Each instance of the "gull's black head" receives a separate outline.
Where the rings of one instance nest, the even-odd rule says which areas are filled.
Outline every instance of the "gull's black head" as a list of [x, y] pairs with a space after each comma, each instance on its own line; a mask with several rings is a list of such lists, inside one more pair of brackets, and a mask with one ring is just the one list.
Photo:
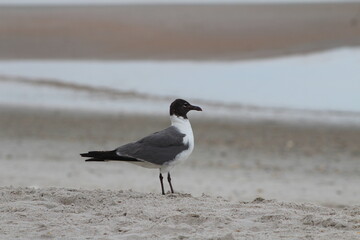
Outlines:
[[187, 119], [187, 113], [192, 110], [201, 111], [203, 110], [200, 107], [192, 105], [186, 101], [182, 99], [176, 99], [170, 106], [170, 115], [175, 115], [181, 117], [182, 117], [185, 119]]

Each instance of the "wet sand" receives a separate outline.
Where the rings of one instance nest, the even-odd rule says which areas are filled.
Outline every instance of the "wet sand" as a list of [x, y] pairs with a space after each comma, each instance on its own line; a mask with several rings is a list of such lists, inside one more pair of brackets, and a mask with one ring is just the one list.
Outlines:
[[[175, 168], [173, 172], [175, 187], [178, 191], [196, 194], [206, 193], [215, 196], [221, 195], [229, 199], [250, 200], [258, 196], [293, 201], [306, 201], [331, 206], [338, 206], [354, 204], [359, 200], [360, 192], [357, 187], [360, 183], [359, 152], [360, 132], [359, 127], [315, 124], [316, 125], [289, 124], [273, 121], [249, 121], [212, 119], [206, 120], [194, 117], [192, 121], [196, 142], [196, 148], [190, 160], [182, 166]], [[78, 153], [94, 149], [111, 150], [130, 141], [135, 141], [143, 136], [167, 127], [169, 123], [168, 116], [163, 116], [89, 113], [60, 110], [44, 110], [33, 108], [26, 109], [22, 107], [11, 108], [2, 106], [0, 120], [2, 150], [0, 156], [2, 160], [0, 179], [3, 185], [47, 187], [51, 186], [122, 189], [132, 188], [137, 191], [152, 192], [159, 192], [157, 170], [144, 169], [133, 165], [120, 163], [85, 163]]]
[[299, 239], [354, 239], [359, 236], [360, 224], [358, 217], [360, 192], [359, 144], [360, 140], [360, 128], [352, 126], [309, 124], [287, 124], [282, 122], [262, 121], [253, 122], [234, 120], [191, 118], [196, 142], [194, 153], [184, 165], [178, 166], [172, 172], [173, 183], [176, 193], [161, 196], [157, 170], [151, 170], [124, 163], [87, 163], [77, 154], [95, 149], [111, 149], [168, 126], [167, 116], [112, 114], [63, 110], [55, 110], [3, 105], [0, 109], [0, 147], [0, 183], [0, 210], [2, 217], [0, 221], [0, 238], [13, 239], [43, 238], [66, 239], [88, 238], [115, 239], [247, 239], [251, 238], [262, 239], [294, 238]]
[[233, 60], [270, 57], [315, 51], [344, 46], [358, 46], [360, 42], [360, 3], [312, 3], [310, 4], [277, 4], [189, 5], [185, 4], [167, 5], [129, 5], [107, 6], [19, 6], [16, 7], [0, 6], [0, 59], [72, 59], [135, 60], [139, 59], [160, 60], [174, 59], [183, 60]]

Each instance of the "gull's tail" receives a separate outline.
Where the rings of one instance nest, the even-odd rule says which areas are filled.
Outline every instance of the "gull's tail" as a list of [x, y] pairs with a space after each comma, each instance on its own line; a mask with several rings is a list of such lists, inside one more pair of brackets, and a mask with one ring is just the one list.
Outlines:
[[83, 153], [79, 154], [83, 157], [85, 157], [90, 158], [85, 160], [86, 161], [98, 161], [102, 162], [107, 161], [139, 161], [137, 159], [125, 156], [119, 156], [116, 152], [116, 150], [111, 150], [113, 151], [91, 151], [87, 153]]

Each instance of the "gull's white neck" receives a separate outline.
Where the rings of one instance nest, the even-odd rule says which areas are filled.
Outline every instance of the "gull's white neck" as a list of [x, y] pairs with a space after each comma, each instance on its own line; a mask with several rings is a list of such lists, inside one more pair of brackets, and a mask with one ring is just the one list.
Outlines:
[[181, 117], [174, 115], [170, 115], [171, 125], [177, 127], [181, 133], [185, 134], [189, 136], [193, 136], [193, 134], [190, 122], [189, 120], [182, 117]]

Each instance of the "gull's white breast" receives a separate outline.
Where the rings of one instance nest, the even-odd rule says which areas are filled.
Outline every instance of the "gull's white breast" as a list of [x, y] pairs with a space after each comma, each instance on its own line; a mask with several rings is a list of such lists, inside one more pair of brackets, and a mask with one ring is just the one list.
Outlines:
[[178, 117], [174, 115], [173, 114], [170, 118], [171, 120], [172, 126], [176, 127], [181, 133], [185, 135], [183, 139], [183, 142], [186, 146], [188, 143], [188, 149], [180, 153], [176, 156], [174, 160], [165, 165], [164, 165], [160, 168], [160, 172], [163, 173], [169, 172], [175, 165], [185, 162], [191, 154], [194, 148], [194, 138], [192, 129], [189, 120], [181, 117]]
[[194, 138], [192, 128], [189, 120], [184, 118], [175, 116], [173, 115], [171, 118], [172, 126], [175, 126], [181, 133], [185, 135], [183, 139], [183, 144], [188, 145], [188, 149], [182, 152], [175, 157], [175, 160], [170, 163], [170, 165], [176, 165], [185, 161], [186, 161], [192, 152], [194, 148]]

